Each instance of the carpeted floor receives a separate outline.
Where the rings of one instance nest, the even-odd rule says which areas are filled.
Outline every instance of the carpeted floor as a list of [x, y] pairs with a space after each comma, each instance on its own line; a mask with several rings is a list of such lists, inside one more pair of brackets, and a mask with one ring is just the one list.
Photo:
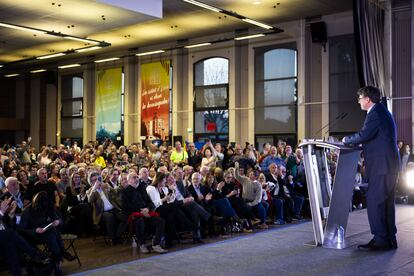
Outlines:
[[397, 221], [399, 249], [394, 251], [369, 252], [358, 250], [356, 244], [368, 242], [371, 238], [365, 210], [354, 212], [350, 214], [348, 230], [346, 236], [351, 238], [353, 245], [343, 250], [326, 249], [318, 247], [305, 246], [305, 243], [313, 240], [312, 223], [308, 222], [296, 224], [222, 241], [173, 252], [163, 255], [158, 255], [129, 262], [79, 273], [74, 275], [196, 275], [354, 275], [414, 275], [414, 205], [398, 205], [397, 210]]

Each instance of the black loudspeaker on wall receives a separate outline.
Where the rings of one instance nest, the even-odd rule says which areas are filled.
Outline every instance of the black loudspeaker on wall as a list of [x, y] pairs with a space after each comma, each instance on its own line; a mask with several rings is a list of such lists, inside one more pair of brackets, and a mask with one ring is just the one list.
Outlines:
[[55, 84], [56, 86], [57, 82], [57, 72], [55, 71], [47, 71], [46, 74], [45, 78], [46, 82], [46, 84]]
[[173, 136], [173, 146], [176, 144], [174, 143], [178, 141], [182, 143], [180, 144], [183, 144], [183, 140], [182, 142], [183, 139], [182, 136]]
[[327, 42], [327, 35], [326, 26], [325, 22], [321, 21], [319, 22], [311, 23], [310, 26], [311, 35], [312, 39], [312, 42], [317, 43], [321, 43], [326, 51], [325, 46]]

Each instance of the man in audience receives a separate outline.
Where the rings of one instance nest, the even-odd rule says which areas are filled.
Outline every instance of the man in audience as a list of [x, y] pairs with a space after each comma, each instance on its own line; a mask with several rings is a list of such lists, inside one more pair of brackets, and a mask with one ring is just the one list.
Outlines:
[[143, 187], [144, 191], [145, 190], [147, 186], [151, 184], [152, 180], [149, 176], [149, 170], [145, 167], [144, 167], [139, 170], [139, 186]]
[[[196, 202], [188, 190], [184, 187], [183, 182], [183, 170], [179, 167], [175, 167], [173, 170], [173, 175], [167, 179], [167, 184], [170, 190], [175, 190], [176, 200], [180, 205], [184, 211], [191, 219], [194, 224], [200, 227], [201, 218], [204, 222], [208, 222], [211, 216], [212, 215], [208, 212], [200, 205]], [[194, 234], [194, 239], [197, 243], [201, 241], [201, 236], [198, 228], [198, 232]]]
[[294, 188], [295, 186], [292, 175], [287, 175], [287, 172], [285, 167], [281, 165], [279, 167], [278, 165], [279, 177], [278, 182], [284, 186], [286, 186], [288, 190], [288, 194], [292, 199], [294, 204], [293, 205], [294, 209], [293, 210], [293, 218], [296, 219], [301, 219], [301, 212], [304, 201], [304, 196], [296, 192]]
[[120, 171], [117, 167], [110, 169], [108, 178], [107, 182], [111, 187], [115, 189], [119, 184], [118, 179], [119, 181]]
[[161, 238], [165, 228], [165, 220], [161, 218], [158, 214], [154, 212], [155, 207], [145, 190], [138, 188], [140, 184], [136, 173], [133, 172], [128, 174], [128, 185], [122, 192], [122, 200], [123, 204], [122, 207], [125, 213], [129, 215], [129, 221], [133, 224], [141, 253], [149, 253], [149, 251], [145, 244], [145, 225], [148, 224], [155, 228], [155, 233], [152, 245], [152, 251], [159, 253], [164, 253], [169, 252], [160, 246]]
[[5, 200], [9, 199], [16, 204], [16, 208], [13, 213], [12, 217], [7, 216], [9, 215], [4, 216], [3, 221], [10, 227], [15, 229], [20, 222], [21, 214], [25, 206], [29, 205], [29, 201], [25, 199], [25, 195], [20, 192], [20, 187], [17, 178], [13, 177], [8, 177], [5, 182], [6, 188], [6, 193], [2, 195], [0, 199], [4, 201]]
[[279, 157], [278, 156], [277, 148], [274, 146], [272, 146], [270, 150], [270, 154], [262, 161], [261, 166], [262, 172], [266, 174], [269, 172], [269, 165], [273, 163], [274, 163], [277, 165], [283, 165], [285, 166], [284, 160], [283, 160]]
[[195, 144], [191, 142], [191, 143], [188, 144], [188, 148], [187, 152], [188, 156], [188, 165], [194, 167], [192, 168], [196, 168], [200, 166], [202, 160], [202, 156], [195, 146]]
[[59, 195], [61, 201], [64, 198], [66, 190], [69, 185], [69, 180], [68, 169], [64, 168], [61, 168], [59, 171], [60, 180], [55, 184]]
[[37, 172], [38, 181], [33, 184], [34, 185], [29, 184], [27, 192], [27, 198], [31, 201], [36, 194], [42, 191], [46, 191], [48, 195], [49, 199], [54, 205], [58, 207], [60, 203], [60, 200], [55, 183], [52, 181], [48, 181], [48, 176], [46, 168], [40, 168]]
[[99, 225], [101, 218], [105, 224], [107, 234], [111, 237], [113, 246], [114, 245], [120, 242], [120, 238], [127, 226], [127, 220], [126, 215], [122, 212], [121, 207], [117, 204], [116, 191], [106, 183], [102, 183], [102, 179], [98, 172], [92, 172], [89, 176], [88, 182], [91, 187], [86, 193], [88, 198], [88, 202], [93, 206], [93, 221], [94, 225]]

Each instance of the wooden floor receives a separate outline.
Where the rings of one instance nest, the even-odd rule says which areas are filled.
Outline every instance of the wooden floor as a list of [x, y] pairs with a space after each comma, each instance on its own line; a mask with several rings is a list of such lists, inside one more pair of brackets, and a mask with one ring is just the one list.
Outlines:
[[[152, 256], [156, 254], [141, 254], [138, 248], [133, 248], [131, 242], [129, 241], [124, 244], [112, 246], [106, 245], [103, 239], [99, 238], [95, 241], [91, 238], [80, 238], [75, 241], [75, 247], [79, 256], [82, 266], [79, 266], [76, 260], [72, 261], [73, 262], [64, 261], [62, 265], [62, 270], [65, 275], [88, 270], [112, 265], [122, 263]], [[175, 251], [198, 246], [192, 243], [192, 239], [190, 237], [181, 241], [181, 244], [175, 244], [169, 251]], [[245, 235], [249, 235], [249, 233], [238, 233], [225, 236], [219, 236], [215, 238], [209, 238], [204, 240], [205, 244], [226, 240]], [[285, 226], [270, 225], [268, 229], [272, 229]], [[254, 232], [265, 231], [267, 230], [256, 230], [255, 228]], [[69, 250], [72, 254], [74, 253]]]

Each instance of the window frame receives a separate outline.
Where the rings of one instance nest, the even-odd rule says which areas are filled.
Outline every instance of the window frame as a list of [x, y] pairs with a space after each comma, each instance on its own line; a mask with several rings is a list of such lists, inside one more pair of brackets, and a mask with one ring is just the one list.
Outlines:
[[[193, 122], [194, 136], [193, 140], [196, 142], [203, 139], [206, 140], [211, 140], [219, 142], [229, 142], [229, 132], [199, 132], [201, 133], [196, 132], [196, 124], [195, 115], [197, 112], [214, 111], [227, 111], [229, 117], [230, 114], [229, 109], [229, 92], [230, 70], [230, 59], [225, 57], [217, 56], [212, 56], [200, 60], [194, 63], [193, 64], [193, 73], [194, 71], [193, 80]], [[227, 70], [228, 74], [227, 83], [218, 84], [202, 85], [196, 85], [196, 66], [201, 63], [214, 58], [218, 58], [227, 60], [228, 66]], [[196, 100], [197, 95], [195, 90], [200, 89], [204, 90], [213, 88], [224, 88], [226, 91], [226, 103], [224, 106], [204, 107], [197, 107]], [[226, 140], [220, 138], [220, 136], [227, 136]], [[228, 118], [228, 124], [230, 119]], [[211, 139], [212, 136], [215, 139]]]
[[[266, 82], [270, 82], [288, 80], [295, 80], [295, 94], [293, 95], [295, 99], [294, 103], [286, 104], [272, 104], [266, 105], [264, 100], [264, 105], [258, 105], [256, 101], [254, 105], [255, 115], [255, 143], [258, 149], [257, 138], [265, 136], [271, 136], [275, 139], [282, 136], [294, 136], [296, 141], [298, 136], [298, 81], [298, 51], [296, 47], [296, 43], [287, 43], [289, 44], [273, 45], [262, 47], [255, 48], [255, 52], [254, 55], [255, 59], [254, 68], [255, 71], [254, 76], [254, 90], [255, 99], [257, 96], [257, 89], [261, 83], [265, 86]], [[275, 50], [284, 50], [293, 50], [296, 54], [296, 76], [286, 77], [271, 78], [265, 79], [265, 74], [264, 70], [260, 78], [257, 78], [257, 68], [259, 60], [258, 60], [260, 56], [264, 67], [264, 55], [268, 52]], [[265, 132], [257, 131], [256, 119], [256, 113], [257, 109], [273, 108], [274, 107], [284, 107], [293, 108], [295, 111], [294, 115], [295, 117], [294, 128], [294, 132], [277, 132], [273, 131], [269, 132]], [[264, 94], [264, 88], [263, 91]]]

